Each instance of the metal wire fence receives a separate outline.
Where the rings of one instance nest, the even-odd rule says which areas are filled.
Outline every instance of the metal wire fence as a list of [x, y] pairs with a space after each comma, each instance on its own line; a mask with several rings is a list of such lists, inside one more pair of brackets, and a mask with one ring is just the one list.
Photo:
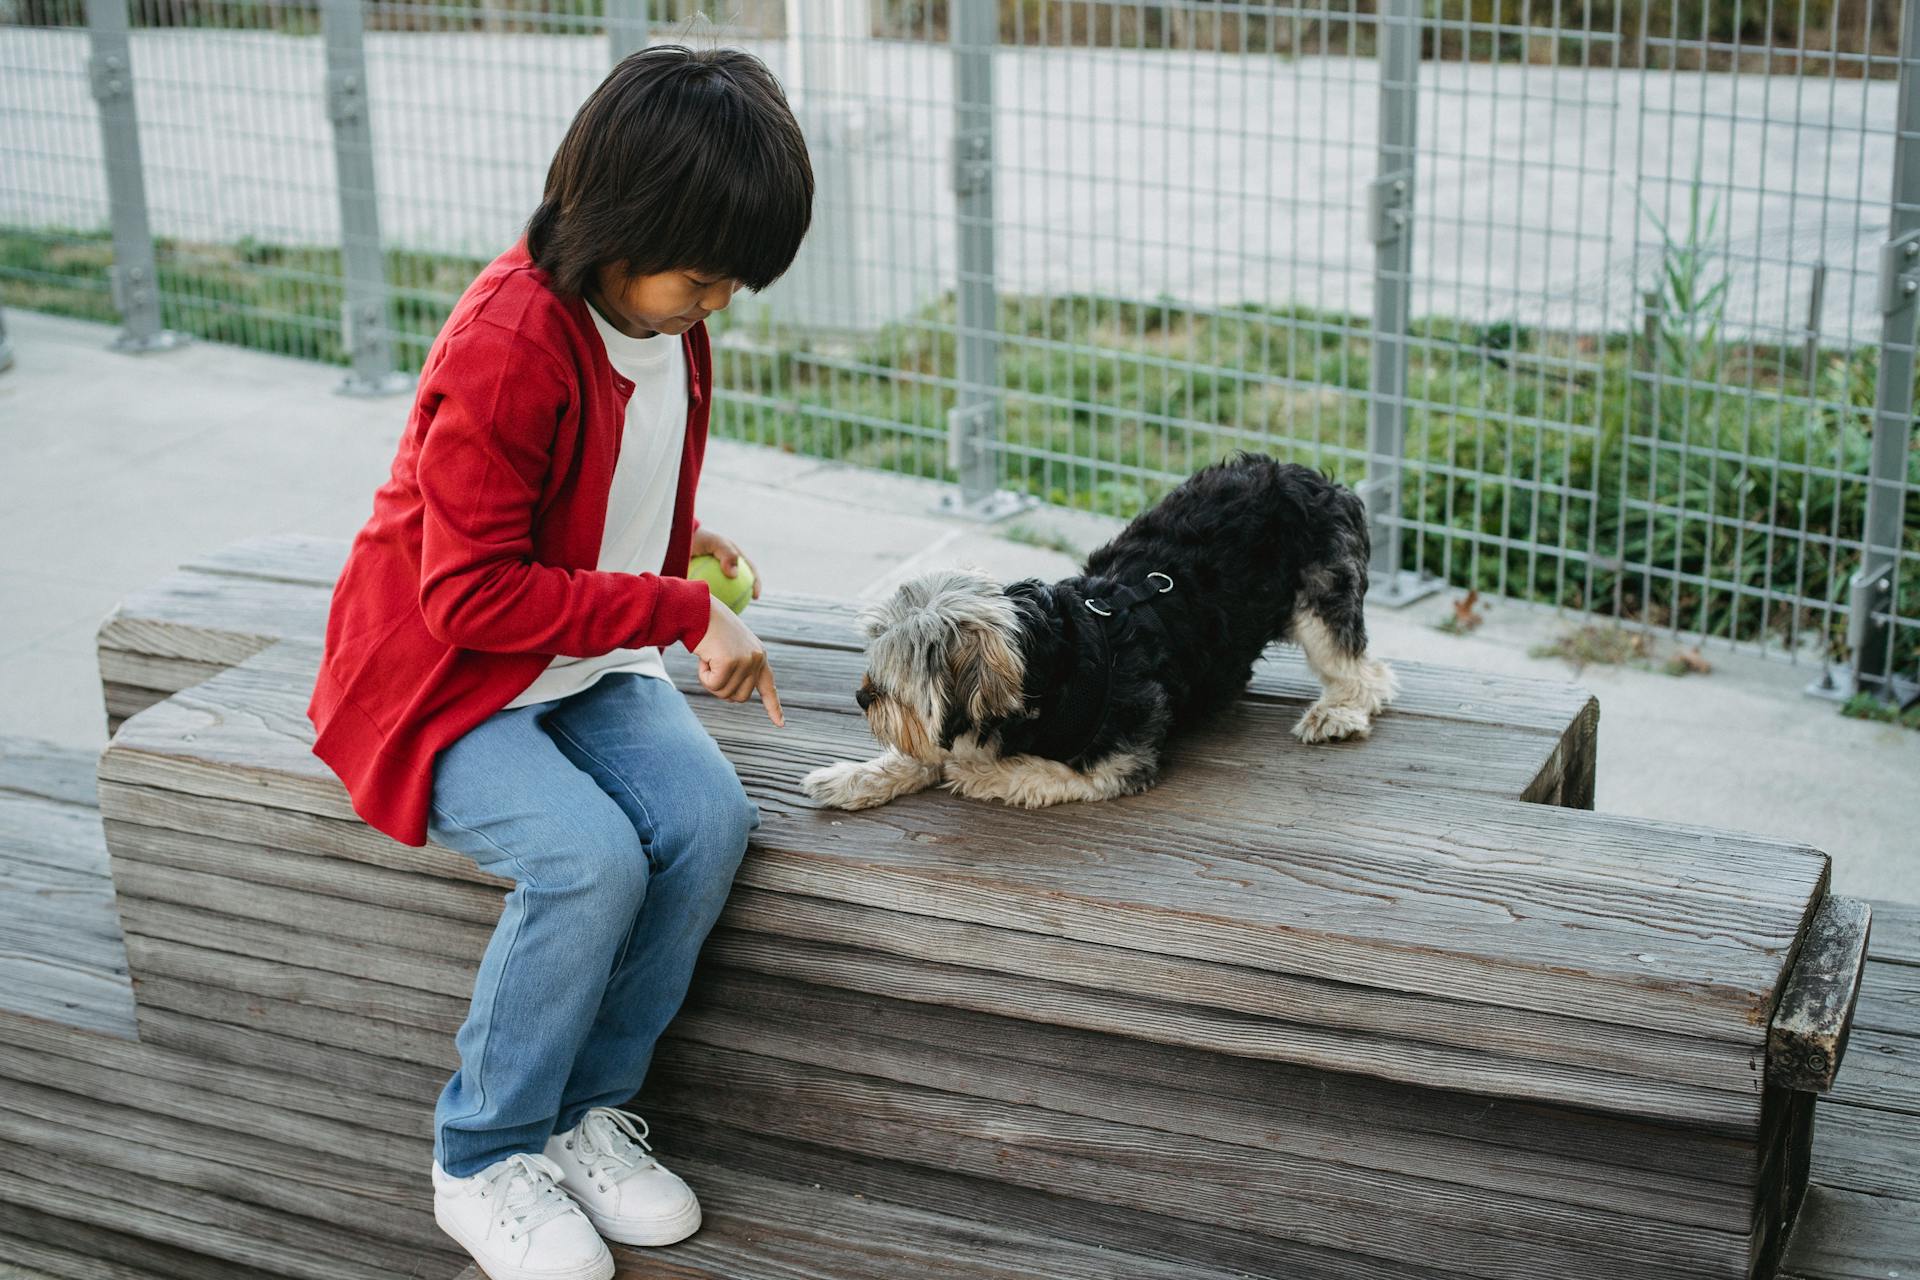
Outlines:
[[1920, 1], [1816, 0], [1708, 5], [1587, 0], [758, 0], [706, 20], [681, 0], [0, 0], [0, 294], [9, 304], [122, 320], [134, 347], [176, 332], [347, 365], [353, 389], [380, 391], [418, 363], [466, 281], [519, 232], [572, 112], [616, 57], [650, 39], [747, 46], [775, 69], [807, 130], [818, 182], [814, 231], [790, 275], [716, 323], [720, 434], [954, 483], [965, 503], [991, 514], [1020, 497], [1127, 516], [1207, 461], [1245, 447], [1320, 466], [1363, 489], [1375, 514], [1376, 578], [1389, 599], [1445, 583], [1776, 653], [1843, 659], [1864, 688], [1900, 694], [1920, 652], [1920, 466], [1912, 445], [1915, 249], [1920, 242]]

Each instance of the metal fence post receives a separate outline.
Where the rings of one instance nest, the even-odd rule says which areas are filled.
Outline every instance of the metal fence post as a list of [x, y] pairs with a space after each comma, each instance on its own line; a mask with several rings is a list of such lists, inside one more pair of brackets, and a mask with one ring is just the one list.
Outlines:
[[4, 309], [0, 309], [0, 371], [4, 371], [13, 365], [14, 360], [13, 349], [6, 330]]
[[949, 461], [959, 481], [958, 500], [947, 506], [984, 519], [998, 519], [1025, 504], [999, 489], [1000, 465], [999, 450], [1001, 401], [994, 195], [994, 51], [997, 43], [999, 17], [997, 0], [950, 0], [949, 37], [954, 56], [955, 123], [952, 183], [956, 197], [958, 242], [956, 369], [958, 387], [948, 419]]
[[109, 271], [110, 292], [124, 328], [111, 347], [124, 353], [172, 349], [188, 340], [185, 335], [163, 329], [155, 254], [148, 214], [131, 67], [128, 0], [86, 0], [91, 49], [89, 72], [91, 93], [98, 103], [108, 188], [113, 245], [113, 264]]
[[1910, 699], [1917, 691], [1893, 673], [1894, 592], [1902, 539], [1905, 473], [1912, 426], [1916, 331], [1920, 326], [1920, 0], [1902, 4], [1900, 65], [1889, 239], [1881, 248], [1879, 294], [1882, 322], [1861, 568], [1850, 580], [1848, 627], [1855, 689], [1896, 701]]
[[606, 0], [605, 10], [610, 64], [616, 65], [629, 55], [646, 47], [648, 42], [649, 0]]
[[1376, 177], [1369, 188], [1369, 227], [1374, 253], [1367, 476], [1361, 490], [1370, 512], [1370, 595], [1382, 604], [1402, 605], [1440, 588], [1440, 582], [1420, 583], [1414, 573], [1402, 570], [1398, 517], [1402, 507], [1408, 376], [1417, 127], [1417, 82], [1420, 54], [1419, 0], [1381, 0], [1378, 22], [1379, 110]]
[[365, 55], [362, 0], [324, 0], [322, 11], [326, 58], [326, 107], [332, 126], [341, 227], [343, 284], [342, 341], [351, 361], [350, 371], [336, 390], [344, 394], [367, 396], [400, 392], [412, 386], [413, 378], [395, 371], [383, 248], [379, 224]]

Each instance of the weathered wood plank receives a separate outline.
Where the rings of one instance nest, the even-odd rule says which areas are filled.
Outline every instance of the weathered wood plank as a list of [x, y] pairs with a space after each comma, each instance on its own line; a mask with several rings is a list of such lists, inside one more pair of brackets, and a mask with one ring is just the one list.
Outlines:
[[[656, 1145], [671, 1166], [698, 1159], [776, 1179], [791, 1179], [795, 1170], [807, 1170], [813, 1182], [880, 1200], [1062, 1238], [1094, 1247], [1182, 1262], [1203, 1258], [1214, 1267], [1247, 1277], [1284, 1277], [1296, 1280], [1459, 1280], [1458, 1274], [1410, 1263], [1385, 1267], [1380, 1258], [1176, 1218], [1142, 1207], [1121, 1208], [1062, 1196], [1049, 1189], [1011, 1185], [989, 1177], [973, 1177], [952, 1169], [866, 1156], [720, 1123], [710, 1113], [679, 1113], [651, 1104], [646, 1113], [655, 1121]], [[1124, 1270], [1112, 1280], [1126, 1280]]]
[[263, 997], [316, 1011], [329, 1010], [351, 1017], [356, 1028], [355, 1036], [337, 1042], [384, 1052], [375, 1042], [385, 1038], [419, 1053], [421, 1044], [434, 1046], [414, 1061], [437, 1062], [444, 1056], [434, 1034], [449, 1041], [465, 1017], [467, 1001], [417, 989], [296, 966], [290, 960], [275, 962], [129, 933], [127, 940], [130, 961], [139, 979], [141, 1000], [155, 979], [161, 977]]
[[[271, 871], [272, 880], [257, 881], [227, 871], [247, 871], [236, 865], [235, 847], [209, 837], [199, 849], [183, 845], [163, 850], [145, 836], [156, 829], [130, 826], [122, 829], [142, 835], [122, 842], [115, 859], [121, 899], [152, 898], [301, 927], [313, 932], [405, 946], [438, 955], [469, 959], [478, 955], [492, 931], [492, 918], [482, 922], [432, 911], [411, 912], [402, 905], [386, 905], [327, 894], [298, 882], [326, 868], [322, 860], [282, 855], [278, 866], [298, 868], [305, 874], [283, 876]], [[423, 894], [451, 901], [461, 887], [440, 881]], [[498, 918], [501, 895], [477, 889], [473, 895]], [[390, 873], [379, 881], [381, 887], [393, 887], [393, 882], [423, 878]], [[383, 898], [385, 904], [407, 904], [410, 899], [396, 895]], [[307, 916], [298, 914], [302, 901], [312, 904]], [[363, 873], [372, 869], [347, 867], [350, 872]], [[192, 869], [176, 864], [193, 861]]]
[[199, 1115], [214, 1125], [237, 1119], [265, 1095], [285, 1116], [261, 1115], [244, 1122], [262, 1136], [294, 1142], [302, 1134], [337, 1150], [363, 1150], [374, 1160], [394, 1160], [413, 1146], [390, 1145], [381, 1135], [409, 1144], [431, 1136], [431, 1121], [411, 1099], [397, 1100], [326, 1071], [310, 1070], [307, 1062], [265, 1055], [249, 1066], [229, 1057], [70, 1031], [29, 1017], [0, 1014], [0, 1078], [57, 1082], [71, 1091], [106, 1097], [136, 1094], [148, 1109], [186, 1119]]
[[[1575, 1094], [1591, 1107], [1616, 1113], [1702, 1125], [1733, 1135], [1751, 1134], [1760, 1123], [1760, 1093], [1707, 1089], [1589, 1070], [1576, 1071], [1538, 1059], [1524, 1062], [1436, 1045], [1361, 1036], [1304, 1024], [1272, 1022], [1220, 1011], [1171, 1005], [1009, 974], [992, 974], [928, 962], [896, 963], [877, 953], [715, 929], [703, 955], [716, 963], [914, 1002], [967, 1009], [1028, 1021], [1104, 1032], [1269, 1062], [1362, 1072], [1381, 1079], [1539, 1102], [1562, 1101]], [[1740, 1080], [1738, 1065], [1729, 1063], [1729, 1079]]]
[[1848, 1052], [1828, 1098], [1839, 1103], [1920, 1115], [1920, 1038], [1868, 1027], [1856, 1027], [1850, 1041]]
[[[1237, 1060], [909, 1005], [728, 970], [708, 970], [670, 1031], [671, 1038], [839, 1071], [1239, 1145], [1697, 1226], [1743, 1231], [1753, 1215], [1754, 1150], [1686, 1130], [1607, 1120], [1579, 1113], [1495, 1104], [1436, 1089], [1389, 1089], [1341, 1073], [1263, 1069]], [[1679, 1172], [1709, 1162], [1724, 1181]]]
[[[0, 859], [7, 865], [53, 867], [81, 877], [107, 878], [107, 859], [97, 806], [88, 787], [89, 800], [84, 804], [0, 790]], [[94, 765], [90, 756], [84, 767], [91, 771]]]
[[1868, 1195], [1898, 1198], [1916, 1202], [1914, 1229], [1916, 1257], [1920, 1257], [1920, 1116], [1856, 1106], [1836, 1105], [1824, 1099], [1818, 1107], [1812, 1179], [1816, 1184]]
[[[769, 812], [747, 882], [886, 906], [907, 902], [928, 913], [1331, 978], [1447, 995], [1470, 989], [1484, 1000], [1549, 1011], [1574, 1007], [1593, 1019], [1735, 1039], [1759, 1039], [1788, 947], [1825, 872], [1826, 859], [1813, 851], [1534, 806], [1476, 804], [1456, 815], [1429, 797], [1372, 797], [1362, 806], [1335, 792], [1264, 795], [1260, 814], [1185, 815], [1165, 800], [1138, 807], [1123, 801], [1027, 814], [926, 795], [862, 816], [787, 809], [774, 788], [796, 785], [792, 752], [769, 778], [742, 760]], [[344, 792], [306, 748], [310, 727], [298, 710], [257, 705], [287, 698], [283, 645], [131, 722], [102, 759], [102, 777], [346, 817]], [[1365, 855], [1357, 860], [1351, 834], [1357, 821], [1370, 831]], [[942, 851], [965, 844], [964, 863]], [[1122, 865], [1110, 853], [1133, 845]]]
[[9, 1198], [0, 1198], [0, 1257], [58, 1280], [259, 1280], [258, 1271], [96, 1225], [82, 1223], [47, 1214]]
[[1769, 1028], [1768, 1081], [1785, 1088], [1816, 1092], [1829, 1091], [1841, 1063], [1864, 970], [1870, 917], [1866, 902], [1830, 894], [1821, 903], [1801, 943]]
[[94, 753], [54, 749], [39, 751], [23, 739], [8, 739], [0, 749], [0, 853], [0, 1008], [109, 1034], [134, 1035], [133, 1003], [98, 813], [91, 805], [93, 790], [74, 781], [71, 775], [92, 773]]
[[[330, 1223], [368, 1247], [387, 1241], [427, 1250], [443, 1250], [447, 1243], [431, 1219], [431, 1190], [422, 1195], [419, 1156], [407, 1172], [371, 1166], [352, 1151], [339, 1152], [304, 1143], [296, 1147], [265, 1140], [244, 1131], [218, 1130], [145, 1111], [115, 1098], [83, 1097], [15, 1079], [0, 1091], [0, 1140], [58, 1163], [77, 1160], [209, 1192], [280, 1213]], [[73, 1124], [74, 1113], [83, 1108], [91, 1123]], [[263, 1112], [274, 1104], [264, 1097], [253, 1108]], [[365, 1260], [380, 1261], [375, 1250]]]
[[1292, 1022], [1480, 1050], [1520, 1059], [1550, 1051], [1555, 1061], [1674, 1083], [1725, 1087], [1728, 1046], [1659, 1032], [1632, 1033], [1582, 1020], [1271, 973], [1256, 975], [1239, 967], [1114, 948], [1093, 943], [795, 895], [770, 893], [744, 884], [734, 889], [720, 925], [736, 930], [883, 952], [939, 964], [1046, 977], [1048, 981]]
[[1873, 913], [1872, 928], [1869, 940], [1869, 959], [1886, 963], [1920, 966], [1920, 904], [1875, 900], [1870, 903]]
[[144, 1174], [80, 1161], [51, 1162], [43, 1155], [0, 1142], [0, 1170], [11, 1177], [11, 1190], [57, 1216], [123, 1231], [259, 1269], [263, 1274], [300, 1280], [395, 1280], [396, 1276], [438, 1274], [449, 1254], [443, 1251], [428, 1252], [383, 1240], [371, 1246], [353, 1236], [308, 1220]]
[[[194, 833], [109, 817], [104, 820], [117, 860], [144, 863], [158, 874], [174, 869], [184, 877], [216, 877], [244, 885], [329, 897], [400, 914], [413, 920], [428, 919], [490, 930], [501, 911], [504, 894], [513, 882], [495, 877], [490, 885], [323, 856], [308, 848], [277, 846], [230, 838], [224, 821], [208, 821], [209, 831]], [[463, 942], [452, 954], [466, 954], [465, 934], [456, 928]]]
[[[331, 873], [352, 874], [352, 864], [496, 889], [504, 893], [513, 882], [480, 870], [469, 856], [432, 843], [417, 847], [400, 844], [354, 817], [349, 820], [318, 816], [290, 807], [263, 808], [247, 799], [209, 797], [188, 792], [125, 784], [104, 777], [99, 785], [107, 825], [117, 821], [178, 833], [189, 844], [208, 835], [266, 850], [279, 857], [311, 859], [320, 865], [307, 874]], [[297, 868], [278, 873], [289, 878], [304, 874]], [[166, 847], [176, 847], [181, 841], [168, 841]]]
[[1854, 1017], [1854, 1025], [1920, 1038], [1920, 967], [1894, 962], [1873, 961], [1867, 962]]
[[1807, 1195], [1781, 1265], [1781, 1280], [1883, 1280], [1910, 1275], [1920, 1255], [1920, 1227], [1920, 1202], [1815, 1185]]
[[[1500, 1052], [1516, 1059], [1546, 1049], [1573, 1063], [1675, 1083], [1725, 1087], [1729, 1047], [1651, 1032], [1598, 1034], [1601, 1024], [1267, 974], [1035, 935], [742, 888], [736, 889], [724, 920], [739, 929], [886, 950], [905, 956], [1018, 973], [1045, 973], [1062, 982], [1312, 1024]], [[473, 962], [484, 948], [500, 900], [488, 891], [205, 836], [197, 837], [107, 820], [122, 860], [123, 914], [140, 909], [128, 898], [143, 897], [298, 928], [297, 948], [324, 946], [317, 934], [404, 947], [392, 959], [407, 972], [434, 965], [418, 984], [455, 996], [471, 990], [470, 974], [407, 952], [425, 951]], [[217, 946], [270, 957], [264, 932], [222, 920]], [[282, 892], [184, 871], [186, 867], [272, 882], [300, 892]], [[485, 916], [490, 925], [444, 924], [434, 916], [455, 912], [466, 922]], [[350, 959], [376, 965], [381, 952], [360, 949]], [[359, 962], [337, 970], [378, 978]], [[149, 858], [183, 868], [178, 874], [143, 863]], [[307, 967], [334, 968], [336, 962], [307, 959]], [[408, 902], [408, 912], [373, 904]], [[345, 907], [334, 895], [369, 905]], [[191, 941], [178, 931], [163, 936]]]
[[[430, 1121], [435, 1101], [453, 1066], [431, 1067], [367, 1052], [325, 1045], [268, 1030], [214, 1020], [235, 1001], [231, 993], [212, 988], [197, 992], [191, 984], [164, 983], [139, 1010], [141, 1043], [218, 1064], [287, 1071], [307, 1078], [327, 1080], [371, 1105], [403, 1105], [415, 1124]], [[168, 1000], [190, 1006], [184, 1011], [167, 1007]]]
[[20, 735], [0, 734], [0, 792], [10, 797], [23, 797], [85, 808], [97, 806], [93, 783], [93, 775], [98, 753]]
[[0, 953], [0, 1010], [46, 1020], [71, 1028], [130, 1039], [136, 1035], [134, 998], [126, 974], [109, 972], [90, 962], [76, 963], [49, 958], [37, 953]]
[[[619, 1280], [661, 1277], [666, 1266], [674, 1280], [725, 1280], [777, 1276], [784, 1280], [892, 1280], [924, 1276], [955, 1280], [1230, 1280], [1235, 1274], [1193, 1262], [1172, 1263], [1146, 1256], [1082, 1245], [1056, 1237], [907, 1207], [831, 1189], [760, 1177], [694, 1159], [674, 1164], [702, 1197], [703, 1225], [698, 1234], [667, 1252], [615, 1248]], [[469, 1268], [460, 1280], [486, 1280], [478, 1268]]]
[[[451, 1032], [429, 1031], [409, 1025], [350, 1013], [281, 996], [271, 996], [173, 977], [149, 966], [152, 971], [139, 979], [138, 990], [141, 1037], [147, 1039], [150, 1009], [169, 1010], [196, 1018], [326, 1046], [349, 1046], [357, 1053], [377, 1059], [392, 1059], [441, 1070], [443, 1081], [458, 1063]], [[301, 991], [309, 985], [297, 976], [282, 976], [270, 985]], [[205, 964], [193, 964], [195, 971], [205, 973]]]
[[[727, 1093], [729, 1121], [797, 1139], [930, 1164], [1115, 1205], [1161, 1204], [1166, 1211], [1199, 1221], [1500, 1280], [1532, 1280], [1542, 1274], [1585, 1275], [1601, 1262], [1616, 1277], [1745, 1276], [1751, 1236], [1643, 1221], [1484, 1192], [1460, 1196], [1416, 1179], [1293, 1159], [1276, 1153], [1222, 1148], [1159, 1132], [1145, 1140], [1138, 1129], [1025, 1107], [997, 1106], [948, 1094], [726, 1051], [705, 1054], [681, 1053], [658, 1069], [646, 1092], [679, 1113], [719, 1088]], [[1315, 1195], [1295, 1194], [1307, 1163], [1328, 1180], [1327, 1190]], [[842, 1110], [864, 1114], [871, 1122], [853, 1130], [836, 1122]], [[1187, 1192], [1176, 1199], [1164, 1195], [1172, 1185]]]
[[267, 921], [200, 910], [154, 898], [122, 899], [120, 910], [129, 934], [274, 962], [402, 986], [459, 999], [470, 997], [478, 960], [461, 961], [386, 944], [300, 930], [283, 921]]

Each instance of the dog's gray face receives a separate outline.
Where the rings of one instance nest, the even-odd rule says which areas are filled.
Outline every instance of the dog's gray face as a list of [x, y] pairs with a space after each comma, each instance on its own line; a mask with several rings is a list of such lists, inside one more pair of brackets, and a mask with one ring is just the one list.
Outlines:
[[941, 732], [951, 712], [957, 710], [968, 727], [1019, 709], [1023, 700], [1024, 666], [1018, 641], [1018, 612], [997, 581], [976, 569], [945, 569], [926, 572], [902, 584], [888, 599], [861, 612], [860, 622], [868, 639], [868, 668], [856, 699], [878, 741], [916, 759], [937, 763], [942, 753]]

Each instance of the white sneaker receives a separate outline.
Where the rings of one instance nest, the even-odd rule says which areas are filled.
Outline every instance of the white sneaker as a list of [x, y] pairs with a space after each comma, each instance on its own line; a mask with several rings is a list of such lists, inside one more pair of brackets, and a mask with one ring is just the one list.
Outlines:
[[605, 1239], [631, 1245], [656, 1246], [677, 1242], [696, 1232], [702, 1223], [701, 1207], [689, 1186], [650, 1155], [645, 1119], [610, 1107], [591, 1108], [574, 1129], [553, 1135], [546, 1145], [545, 1154], [564, 1171], [561, 1183]]
[[556, 1185], [562, 1170], [541, 1155], [516, 1153], [467, 1178], [448, 1176], [436, 1160], [433, 1165], [436, 1223], [471, 1255], [491, 1280], [611, 1280], [616, 1266], [605, 1243], [575, 1203]]

